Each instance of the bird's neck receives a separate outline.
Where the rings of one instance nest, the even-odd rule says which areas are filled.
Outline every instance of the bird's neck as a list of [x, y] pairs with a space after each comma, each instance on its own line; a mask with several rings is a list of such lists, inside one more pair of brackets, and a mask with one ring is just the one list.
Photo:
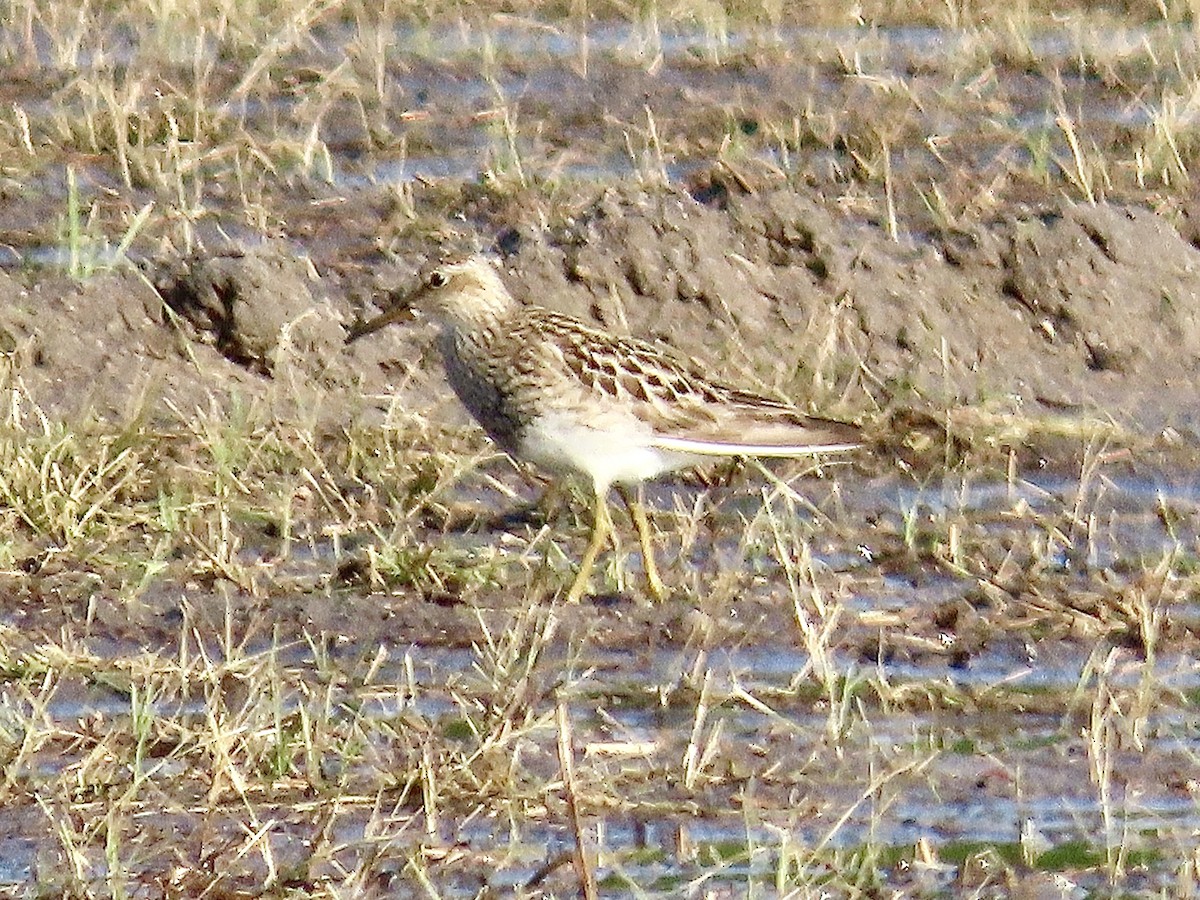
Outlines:
[[440, 317], [444, 330], [466, 335], [498, 331], [513, 316], [517, 314], [522, 307], [506, 290], [496, 291], [479, 291], [463, 298], [452, 309], [447, 311]]

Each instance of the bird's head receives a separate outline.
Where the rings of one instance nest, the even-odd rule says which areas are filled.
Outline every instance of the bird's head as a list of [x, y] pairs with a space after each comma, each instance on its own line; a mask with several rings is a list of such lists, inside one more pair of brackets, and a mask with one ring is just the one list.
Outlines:
[[494, 264], [486, 257], [476, 256], [443, 260], [423, 270], [420, 285], [407, 296], [376, 317], [352, 327], [347, 338], [348, 343], [379, 330], [389, 324], [409, 318], [415, 313], [428, 315], [444, 327], [459, 330], [471, 330], [482, 327], [502, 317], [517, 305], [501, 279]]

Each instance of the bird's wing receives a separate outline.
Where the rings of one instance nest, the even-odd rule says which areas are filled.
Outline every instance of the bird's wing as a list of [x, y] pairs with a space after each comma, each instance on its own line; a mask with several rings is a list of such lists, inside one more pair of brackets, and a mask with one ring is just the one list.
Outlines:
[[859, 429], [847, 423], [807, 416], [789, 404], [725, 385], [702, 374], [697, 366], [683, 362], [653, 344], [631, 338], [616, 337], [547, 311], [541, 328], [552, 333], [558, 359], [586, 390], [608, 395], [650, 426], [654, 434], [653, 446], [688, 453], [719, 455], [795, 456], [818, 452], [837, 452], [862, 445]]

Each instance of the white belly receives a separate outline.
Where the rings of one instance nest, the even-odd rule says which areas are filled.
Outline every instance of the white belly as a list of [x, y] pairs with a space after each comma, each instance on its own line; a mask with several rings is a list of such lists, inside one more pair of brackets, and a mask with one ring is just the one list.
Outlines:
[[577, 473], [589, 478], [599, 490], [605, 490], [612, 484], [635, 483], [654, 478], [664, 473], [692, 465], [702, 460], [702, 456], [660, 449], [649, 445], [654, 435], [648, 426], [631, 415], [607, 415], [602, 423], [583, 424], [577, 416], [558, 412], [540, 416], [523, 429], [519, 439], [518, 456], [556, 474]]

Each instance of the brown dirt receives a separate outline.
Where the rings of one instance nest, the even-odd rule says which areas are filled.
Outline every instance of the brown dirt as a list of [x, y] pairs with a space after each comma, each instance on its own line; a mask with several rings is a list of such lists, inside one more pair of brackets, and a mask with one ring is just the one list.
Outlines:
[[[684, 191], [608, 187], [551, 208], [534, 196], [473, 203], [472, 244], [499, 251], [513, 290], [607, 327], [649, 337], [714, 364], [723, 375], [793, 396], [869, 422], [877, 409], [1004, 402], [1030, 416], [1062, 413], [1111, 419], [1151, 434], [1169, 427], [1190, 435], [1198, 409], [1194, 391], [1200, 336], [1194, 311], [1200, 284], [1200, 252], [1161, 217], [1142, 209], [1060, 203], [1035, 215], [1012, 215], [925, 242], [896, 244], [880, 230], [789, 188], [766, 185], [752, 193], [727, 188], [705, 203]], [[366, 266], [307, 260], [278, 245], [230, 256], [170, 261], [150, 273], [156, 292], [137, 273], [107, 274], [82, 283], [13, 274], [0, 278], [0, 333], [34, 402], [63, 416], [119, 416], [147, 390], [186, 408], [210, 395], [271, 394], [271, 384], [284, 379], [366, 394], [384, 393], [408, 365], [428, 365], [426, 333], [398, 329], [345, 350], [342, 329], [409, 279], [419, 260], [439, 251], [440, 243], [410, 239], [396, 254], [412, 263]], [[324, 411], [332, 428], [343, 424], [354, 404]], [[550, 213], [557, 224], [538, 232], [528, 221]]]

